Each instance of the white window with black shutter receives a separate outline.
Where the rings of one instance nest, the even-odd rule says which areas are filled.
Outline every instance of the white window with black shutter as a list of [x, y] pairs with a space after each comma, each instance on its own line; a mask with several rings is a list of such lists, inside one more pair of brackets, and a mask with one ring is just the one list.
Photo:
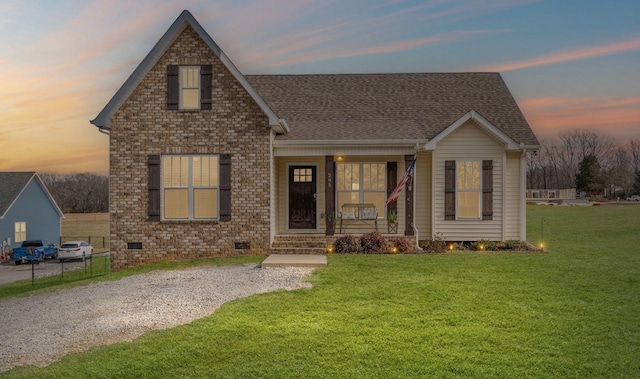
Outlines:
[[493, 160], [484, 160], [482, 161], [445, 161], [445, 220], [493, 220]]
[[210, 220], [229, 221], [231, 216], [230, 175], [230, 166], [231, 160], [229, 155], [165, 155], [161, 157], [157, 155], [151, 155], [148, 160], [149, 168], [149, 219], [153, 221], [161, 220]]
[[172, 110], [203, 110], [212, 109], [212, 65], [189, 65], [187, 66], [167, 65], [167, 109]]

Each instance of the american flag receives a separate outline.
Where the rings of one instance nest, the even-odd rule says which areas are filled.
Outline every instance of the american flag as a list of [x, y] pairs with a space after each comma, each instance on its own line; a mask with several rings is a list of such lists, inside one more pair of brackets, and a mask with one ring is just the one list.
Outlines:
[[394, 190], [388, 198], [386, 202], [386, 206], [398, 200], [399, 197], [402, 190], [413, 173], [415, 166], [417, 155], [407, 169], [403, 178], [397, 185]]

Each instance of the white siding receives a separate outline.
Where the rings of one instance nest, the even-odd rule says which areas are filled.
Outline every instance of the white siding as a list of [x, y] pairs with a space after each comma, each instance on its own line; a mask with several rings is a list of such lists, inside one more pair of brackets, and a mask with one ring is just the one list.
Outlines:
[[507, 153], [506, 158], [505, 183], [505, 210], [504, 214], [505, 220], [505, 231], [504, 240], [519, 240], [523, 237], [520, 236], [520, 203], [522, 200], [520, 190], [521, 190], [520, 161], [520, 153]]
[[[445, 239], [452, 241], [473, 241], [483, 239], [487, 239], [499, 241], [503, 239], [503, 206], [504, 186], [503, 182], [504, 150], [503, 146], [475, 125], [473, 121], [469, 121], [438, 143], [433, 155], [434, 163], [434, 178], [435, 182], [434, 191], [435, 204], [434, 209], [434, 233], [441, 233]], [[466, 161], [477, 160], [493, 160], [493, 220], [456, 220], [446, 221], [444, 215], [444, 193], [445, 173], [444, 168], [446, 160]]]

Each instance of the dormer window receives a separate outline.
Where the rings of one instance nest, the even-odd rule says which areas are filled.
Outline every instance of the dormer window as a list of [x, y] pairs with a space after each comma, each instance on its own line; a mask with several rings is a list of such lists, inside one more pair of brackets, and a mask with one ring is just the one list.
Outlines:
[[183, 66], [173, 65], [167, 65], [167, 109], [172, 110], [207, 110], [212, 108], [212, 65], [187, 65]]

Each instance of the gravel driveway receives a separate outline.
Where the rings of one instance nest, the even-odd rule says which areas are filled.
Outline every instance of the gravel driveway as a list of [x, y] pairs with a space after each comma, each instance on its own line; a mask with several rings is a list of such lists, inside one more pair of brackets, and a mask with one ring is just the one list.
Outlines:
[[83, 352], [94, 346], [131, 340], [148, 331], [174, 327], [211, 314], [225, 302], [259, 293], [269, 292], [281, 289], [291, 290], [311, 286], [304, 280], [314, 269], [297, 267], [277, 268], [262, 268], [250, 263], [250, 265], [215, 267], [207, 266], [171, 271], [158, 271], [127, 277], [114, 282], [103, 282], [81, 287], [21, 298], [12, 298], [0, 301], [0, 373], [21, 365], [45, 366], [68, 354]]

